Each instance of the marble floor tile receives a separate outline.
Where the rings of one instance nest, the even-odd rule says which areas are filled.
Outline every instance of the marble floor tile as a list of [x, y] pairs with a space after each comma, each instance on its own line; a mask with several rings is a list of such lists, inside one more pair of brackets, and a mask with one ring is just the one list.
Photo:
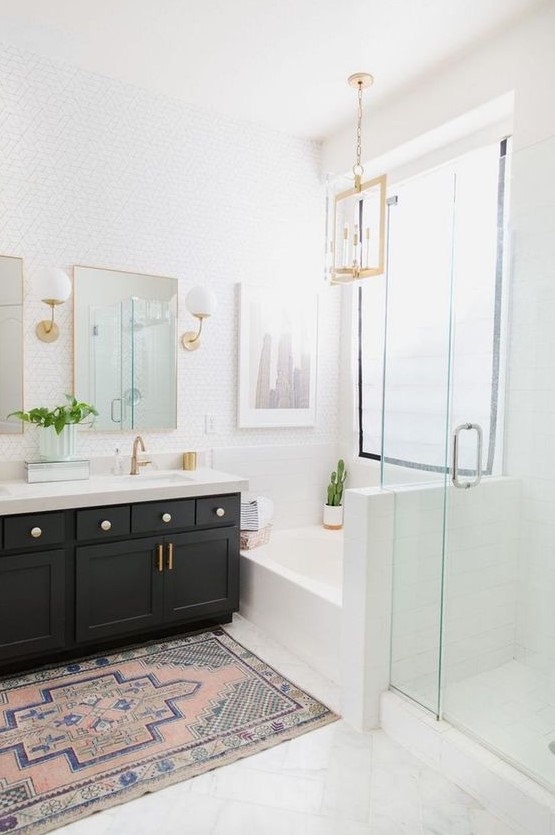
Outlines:
[[308, 815], [289, 810], [275, 809], [269, 811], [268, 807], [255, 804], [234, 802], [226, 805], [223, 810], [216, 826], [210, 835], [374, 835], [369, 824], [348, 820], [341, 820], [319, 815]]
[[[82, 820], [58, 830], [59, 835], [253, 835], [518, 835], [509, 826], [488, 813], [471, 797], [389, 738], [381, 730], [360, 735], [340, 720], [255, 755]], [[230, 634], [281, 672], [337, 710], [338, 688], [313, 671], [241, 617], [228, 627]]]
[[324, 797], [321, 809], [323, 813], [339, 818], [346, 818], [359, 821], [368, 821], [370, 812], [373, 735], [356, 733], [341, 721], [336, 727], [328, 766], [324, 782]]
[[234, 764], [228, 767], [217, 769], [214, 773], [214, 781], [212, 794], [217, 797], [248, 802], [257, 802], [267, 806], [309, 813], [317, 813], [321, 807], [323, 794], [323, 784], [321, 780], [300, 776], [288, 776], [283, 773], [249, 769], [248, 777], [245, 770]]

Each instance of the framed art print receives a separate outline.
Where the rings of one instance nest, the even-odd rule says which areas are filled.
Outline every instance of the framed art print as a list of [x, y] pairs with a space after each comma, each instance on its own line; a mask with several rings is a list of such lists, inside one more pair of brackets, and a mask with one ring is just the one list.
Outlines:
[[318, 299], [316, 293], [300, 294], [295, 290], [240, 284], [239, 378], [238, 425], [245, 428], [314, 426], [316, 418], [316, 385]]

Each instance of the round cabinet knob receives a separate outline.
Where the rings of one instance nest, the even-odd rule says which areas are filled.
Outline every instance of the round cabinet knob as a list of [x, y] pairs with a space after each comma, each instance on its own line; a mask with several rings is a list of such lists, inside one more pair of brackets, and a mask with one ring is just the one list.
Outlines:
[[108, 520], [103, 520], [100, 524], [100, 528], [104, 531], [110, 531], [112, 527], [112, 523]]
[[162, 514], [162, 518], [161, 516], [163, 522], [168, 523], [172, 520], [172, 517], [170, 513], [165, 512], [165, 513]]
[[221, 518], [222, 517], [225, 515], [225, 509], [220, 507], [216, 509], [216, 515]]
[[30, 532], [32, 537], [35, 538], [39, 538], [42, 534], [42, 529], [39, 527], [33, 527]]

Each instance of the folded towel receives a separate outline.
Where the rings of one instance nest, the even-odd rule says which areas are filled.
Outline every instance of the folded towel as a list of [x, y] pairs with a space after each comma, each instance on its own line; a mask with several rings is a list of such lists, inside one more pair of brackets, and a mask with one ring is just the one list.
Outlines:
[[257, 497], [251, 500], [243, 500], [241, 503], [241, 530], [250, 531], [257, 531], [263, 528], [270, 523], [273, 517], [274, 507], [273, 502], [269, 499], [265, 497]]

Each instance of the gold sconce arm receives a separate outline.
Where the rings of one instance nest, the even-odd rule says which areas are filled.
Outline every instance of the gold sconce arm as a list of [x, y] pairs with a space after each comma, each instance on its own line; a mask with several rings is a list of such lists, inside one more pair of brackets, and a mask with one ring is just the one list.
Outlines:
[[183, 348], [189, 351], [195, 351], [200, 345], [200, 338], [203, 326], [203, 322], [206, 317], [202, 315], [195, 314], [199, 321], [199, 325], [196, 333], [192, 331], [188, 331], [183, 334], [181, 340]]
[[59, 330], [58, 326], [55, 322], [55, 307], [64, 302], [54, 299], [44, 299], [44, 303], [50, 306], [51, 310], [51, 316], [50, 320], [43, 320], [38, 323], [35, 330], [36, 335], [38, 339], [44, 342], [52, 342], [57, 340], [59, 335]]
[[202, 332], [204, 319], [209, 317], [213, 313], [216, 306], [216, 298], [210, 290], [202, 286], [196, 286], [189, 291], [185, 300], [186, 306], [188, 310], [195, 318], [199, 320], [198, 330], [196, 332], [188, 331], [183, 334], [181, 339], [181, 343], [184, 349], [191, 352], [197, 350], [200, 345], [200, 337]]
[[47, 343], [57, 341], [59, 334], [59, 328], [55, 321], [55, 307], [64, 303], [70, 297], [72, 288], [70, 280], [66, 273], [60, 269], [52, 267], [45, 267], [38, 271], [36, 278], [37, 295], [43, 302], [51, 308], [50, 320], [43, 320], [38, 323], [35, 329], [36, 336], [40, 340]]

